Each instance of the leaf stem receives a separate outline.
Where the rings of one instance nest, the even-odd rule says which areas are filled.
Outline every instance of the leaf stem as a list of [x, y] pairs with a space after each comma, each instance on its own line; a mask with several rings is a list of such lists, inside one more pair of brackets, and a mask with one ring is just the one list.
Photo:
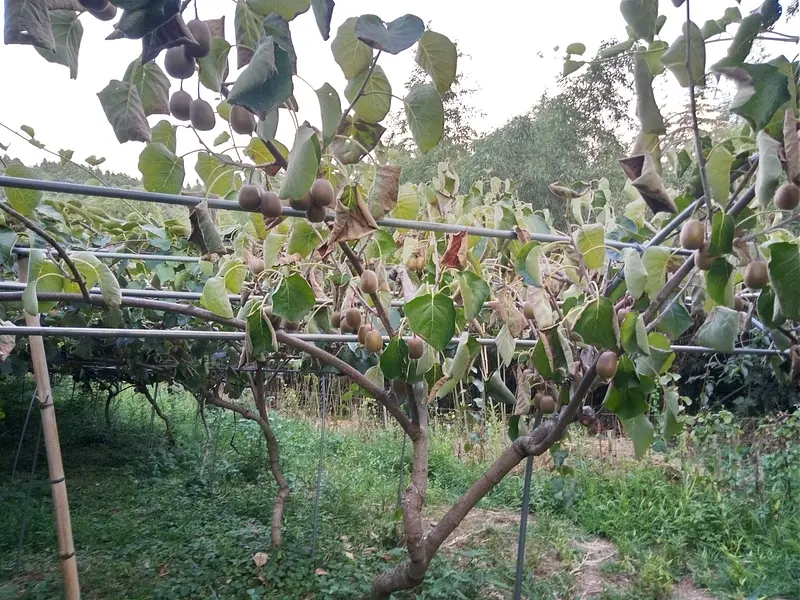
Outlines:
[[354, 107], [357, 101], [361, 98], [373, 72], [376, 66], [382, 51], [380, 49], [376, 54], [369, 68], [366, 76], [360, 88], [348, 107], [343, 112], [336, 130], [337, 132], [343, 130], [347, 123], [347, 119], [350, 112]]

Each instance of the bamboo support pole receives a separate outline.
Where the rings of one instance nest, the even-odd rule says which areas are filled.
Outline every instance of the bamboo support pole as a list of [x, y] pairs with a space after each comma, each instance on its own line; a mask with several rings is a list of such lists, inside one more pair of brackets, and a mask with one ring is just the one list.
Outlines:
[[[62, 460], [59, 437], [48, 367], [42, 337], [38, 336], [29, 336], [29, 343], [41, 417], [42, 429], [44, 436], [59, 550], [59, 556], [64, 583], [64, 600], [81, 600], [79, 583], [76, 556], [74, 546], [65, 477]], [[27, 281], [27, 260], [19, 260], [19, 280], [24, 283]], [[40, 325], [38, 315], [31, 315], [25, 312], [26, 325], [36, 327]]]

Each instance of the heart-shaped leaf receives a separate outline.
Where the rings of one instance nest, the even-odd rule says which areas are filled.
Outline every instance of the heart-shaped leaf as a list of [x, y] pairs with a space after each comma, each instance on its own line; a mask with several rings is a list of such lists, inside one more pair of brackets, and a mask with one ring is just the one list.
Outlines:
[[417, 84], [412, 87], [404, 99], [404, 105], [407, 122], [413, 138], [420, 151], [424, 153], [433, 148], [438, 144], [444, 132], [444, 109], [440, 95], [433, 86], [425, 84]]
[[150, 142], [140, 153], [138, 167], [142, 175], [143, 186], [147, 191], [173, 194], [177, 194], [181, 191], [185, 175], [183, 158], [177, 156], [163, 144]]
[[273, 36], [269, 36], [261, 40], [250, 62], [244, 70], [237, 78], [229, 94], [227, 99], [230, 104], [242, 106], [255, 114], [270, 112], [291, 96], [293, 92], [292, 65], [289, 53], [277, 43]]
[[412, 331], [421, 337], [437, 350], [442, 351], [450, 342], [455, 333], [456, 312], [451, 298], [441, 293], [434, 293], [416, 297], [404, 305], [404, 313], [407, 318]]
[[69, 67], [70, 79], [76, 79], [78, 72], [78, 57], [83, 31], [83, 26], [78, 18], [78, 13], [71, 10], [50, 10], [49, 15], [55, 46], [55, 53], [39, 46], [35, 46], [38, 53], [48, 61], [54, 63]]
[[299, 321], [313, 309], [316, 301], [312, 287], [300, 273], [295, 272], [283, 278], [277, 288], [272, 295], [273, 314], [282, 317], [288, 321]]
[[210, 277], [204, 285], [200, 301], [204, 307], [220, 317], [231, 318], [234, 316], [223, 277]]
[[420, 39], [425, 29], [423, 21], [415, 15], [407, 14], [396, 19], [385, 25], [378, 15], [368, 14], [358, 18], [355, 24], [354, 31], [356, 37], [370, 47], [393, 54], [397, 54], [410, 47]]
[[457, 70], [457, 48], [450, 39], [443, 35], [427, 29], [420, 39], [415, 59], [416, 63], [430, 76], [437, 92], [441, 95], [448, 91], [455, 78]]
[[347, 100], [352, 103], [355, 99], [354, 111], [359, 119], [368, 123], [378, 123], [387, 115], [391, 107], [392, 89], [389, 81], [384, 71], [380, 66], [376, 66], [370, 75], [368, 67], [347, 82], [344, 93]]
[[351, 17], [344, 21], [337, 31], [337, 35], [331, 43], [331, 50], [335, 60], [342, 70], [346, 79], [350, 80], [370, 66], [373, 56], [373, 49], [357, 38], [355, 34], [356, 17]]
[[710, 347], [720, 352], [733, 353], [736, 339], [738, 335], [740, 317], [738, 311], [722, 306], [716, 306], [711, 311], [703, 324], [696, 333], [695, 340], [698, 345]]
[[231, 49], [231, 45], [222, 37], [212, 37], [210, 49], [209, 53], [205, 56], [198, 59], [198, 77], [202, 85], [215, 93], [219, 93], [228, 73], [228, 55]]
[[97, 94], [107, 118], [113, 129], [116, 137], [120, 143], [131, 141], [149, 142], [151, 138], [150, 130], [138, 91], [134, 85], [130, 83], [116, 80], [112, 80], [102, 91]]

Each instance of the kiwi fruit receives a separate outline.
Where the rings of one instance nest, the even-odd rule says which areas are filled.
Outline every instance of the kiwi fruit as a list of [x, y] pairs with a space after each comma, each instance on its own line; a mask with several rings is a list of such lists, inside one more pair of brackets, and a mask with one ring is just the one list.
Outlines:
[[192, 98], [190, 94], [183, 90], [178, 90], [170, 96], [169, 105], [169, 110], [171, 115], [175, 118], [181, 121], [186, 121], [190, 120], [190, 106], [192, 102]]
[[262, 194], [261, 189], [257, 185], [246, 183], [241, 186], [238, 192], [237, 199], [238, 204], [243, 210], [251, 212], [259, 211], [261, 206]]
[[539, 409], [545, 414], [550, 414], [555, 411], [556, 405], [554, 398], [550, 395], [544, 395], [540, 398], [539, 405]]
[[207, 101], [200, 99], [194, 99], [190, 106], [190, 119], [192, 126], [201, 131], [208, 131], [213, 129], [215, 125], [215, 115], [211, 106]]
[[331, 315], [331, 323], [334, 328], [339, 328], [341, 324], [342, 320], [342, 316], [341, 312], [337, 311]]
[[404, 397], [407, 393], [406, 382], [399, 378], [391, 379], [391, 387], [393, 392], [398, 396]]
[[209, 54], [211, 46], [211, 35], [209, 27], [204, 21], [198, 19], [194, 19], [185, 24], [196, 41], [196, 44], [186, 44], [185, 51], [188, 56], [195, 58], [202, 58]]
[[89, 12], [96, 18], [101, 21], [111, 21], [116, 17], [117, 13], [117, 7], [109, 2], [106, 1], [102, 7], [98, 10], [93, 9], [89, 9]]
[[300, 328], [300, 321], [288, 321], [284, 319], [281, 323], [283, 329], [287, 331], [295, 331]]
[[383, 345], [383, 340], [381, 335], [379, 331], [372, 329], [366, 334], [365, 339], [365, 345], [368, 350], [373, 353], [377, 353], [382, 349]]
[[413, 360], [417, 360], [421, 358], [424, 352], [424, 344], [421, 338], [413, 337], [407, 341], [408, 350], [408, 354], [409, 358]]
[[262, 308], [262, 317], [268, 319], [272, 324], [275, 327], [279, 326], [281, 321], [280, 318], [273, 314], [273, 310], [271, 305], [267, 305]]
[[349, 327], [354, 330], [358, 328], [361, 324], [362, 320], [361, 312], [356, 308], [355, 307], [348, 309], [345, 313], [344, 320]]
[[613, 378], [617, 370], [618, 359], [616, 353], [609, 351], [604, 351], [598, 359], [596, 367], [597, 374], [601, 379], [606, 380]]
[[281, 217], [283, 206], [277, 194], [273, 191], [263, 191], [261, 195], [260, 210], [261, 214], [266, 218], [271, 218]]
[[108, 0], [78, 0], [79, 4], [86, 9], [92, 11], [101, 11], [105, 9], [107, 4], [109, 4]]
[[327, 210], [324, 206], [320, 206], [313, 204], [305, 211], [307, 220], [313, 223], [319, 223], [324, 222], [325, 218], [327, 214]]
[[690, 219], [683, 225], [680, 236], [680, 242], [683, 248], [689, 250], [697, 250], [701, 248], [705, 241], [705, 229], [703, 223], [696, 219]]
[[310, 194], [306, 193], [302, 198], [298, 199], [290, 199], [289, 202], [290, 207], [296, 210], [301, 211], [307, 211], [312, 205]]
[[747, 307], [746, 303], [742, 297], [737, 294], [734, 298], [734, 307], [736, 311], [741, 312], [745, 311]]
[[379, 284], [377, 275], [374, 271], [367, 269], [362, 272], [360, 279], [360, 287], [361, 291], [367, 294], [372, 294], [377, 292]]
[[357, 336], [360, 344], [365, 344], [366, 334], [373, 329], [369, 324], [362, 324], [358, 329]]
[[310, 195], [313, 203], [316, 205], [325, 207], [329, 206], [334, 202], [335, 196], [335, 189], [329, 180], [322, 178], [318, 178], [313, 184], [310, 191]]
[[251, 135], [255, 130], [256, 123], [254, 115], [244, 108], [237, 105], [233, 105], [230, 112], [229, 118], [229, 122], [234, 132], [244, 135]]
[[421, 272], [425, 270], [426, 263], [427, 263], [426, 259], [422, 256], [418, 256], [416, 259], [416, 271]]
[[187, 54], [184, 46], [178, 46], [167, 49], [165, 54], [164, 65], [167, 74], [176, 79], [185, 79], [190, 77], [195, 74], [196, 64], [195, 59]]
[[702, 270], [709, 271], [712, 266], [716, 257], [709, 254], [709, 245], [707, 241], [701, 248], [695, 250], [694, 255], [695, 266]]
[[356, 332], [356, 330], [348, 325], [345, 319], [343, 317], [342, 319], [339, 328], [341, 333], [344, 334], [352, 334]]
[[744, 278], [745, 285], [752, 290], [759, 290], [766, 286], [769, 280], [768, 269], [766, 263], [762, 261], [757, 260], [749, 263], [745, 269]]
[[618, 309], [616, 314], [618, 322], [621, 324], [629, 313], [631, 309], [627, 308], [623, 307], [623, 308]]
[[252, 257], [248, 265], [250, 270], [253, 274], [258, 275], [265, 270], [265, 264], [262, 258], [256, 257]]
[[523, 309], [522, 311], [525, 318], [529, 320], [533, 320], [535, 315], [534, 306], [532, 302], [525, 302], [523, 305]]
[[797, 208], [800, 203], [800, 187], [797, 186], [790, 182], [786, 182], [778, 188], [775, 194], [774, 199], [775, 204], [778, 209], [789, 211], [792, 211]]

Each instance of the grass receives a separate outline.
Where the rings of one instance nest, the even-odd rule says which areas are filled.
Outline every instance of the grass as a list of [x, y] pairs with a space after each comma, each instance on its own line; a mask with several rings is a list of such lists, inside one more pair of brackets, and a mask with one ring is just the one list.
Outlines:
[[[266, 465], [264, 443], [255, 425], [209, 409], [212, 443], [204, 465], [202, 429], [195, 417], [195, 405], [184, 397], [161, 395], [164, 408], [175, 419], [178, 448], [167, 448], [159, 420], [151, 426], [149, 405], [128, 394], [115, 407], [111, 432], [102, 420], [102, 400], [60, 389], [56, 397], [74, 531], [84, 598], [183, 598], [339, 599], [365, 597], [373, 577], [405, 557], [399, 543], [396, 504], [400, 468], [408, 469], [409, 448], [400, 462], [402, 438], [397, 431], [372, 428], [327, 431], [317, 554], [311, 555], [319, 436], [316, 426], [306, 420], [276, 415], [273, 422], [283, 453], [282, 465], [293, 489], [284, 524], [284, 549], [275, 553], [269, 547], [269, 526], [274, 488]], [[611, 468], [576, 450], [559, 472], [538, 470], [533, 483], [533, 514], [528, 533], [523, 597], [565, 599], [579, 595], [586, 574], [587, 548], [600, 536], [616, 544], [615, 557], [602, 563], [593, 574], [607, 584], [604, 599], [667, 598], [673, 583], [688, 575], [723, 598], [758, 598], [773, 595], [800, 599], [800, 511], [780, 494], [767, 496], [766, 502], [733, 494], [697, 471], [677, 478], [673, 471], [648, 461]], [[24, 412], [18, 388], [4, 393], [7, 416], [0, 424], [0, 598], [61, 598], [49, 489], [42, 451], [27, 506], [28, 528], [18, 570], [17, 549], [36, 428], [28, 433], [15, 480], [11, 480], [11, 456], [18, 441]], [[522, 482], [520, 469], [501, 482], [436, 558], [421, 589], [397, 598], [511, 598]], [[431, 438], [429, 516], [433, 520], [484, 471], [487, 460], [459, 460], [453, 453], [454, 434], [441, 426]], [[267, 553], [267, 562], [258, 568], [253, 555]], [[489, 446], [500, 446], [499, 432]]]

